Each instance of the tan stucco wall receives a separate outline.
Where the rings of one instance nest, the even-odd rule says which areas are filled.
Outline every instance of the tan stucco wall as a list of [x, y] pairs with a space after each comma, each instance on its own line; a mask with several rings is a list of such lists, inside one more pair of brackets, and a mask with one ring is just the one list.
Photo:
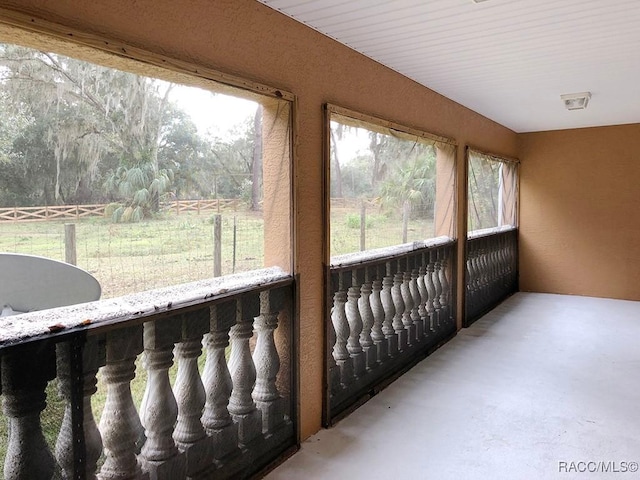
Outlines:
[[[1, 3], [82, 31], [125, 42], [146, 50], [228, 72], [292, 92], [297, 96], [295, 151], [294, 156], [297, 189], [295, 195], [296, 219], [296, 269], [300, 276], [300, 388], [301, 434], [305, 438], [319, 429], [321, 422], [323, 355], [323, 309], [322, 130], [322, 104], [328, 102], [454, 138], [458, 141], [458, 189], [464, 186], [464, 144], [469, 143], [484, 150], [511, 156], [516, 156], [517, 138], [513, 132], [421, 86], [253, 0], [108, 0], [98, 1], [58, 0], [22, 0]], [[458, 232], [462, 234], [465, 221], [458, 219]]]
[[640, 300], [640, 124], [525, 134], [520, 135], [521, 176], [520, 271], [520, 286], [523, 291], [562, 293], [635, 300]]

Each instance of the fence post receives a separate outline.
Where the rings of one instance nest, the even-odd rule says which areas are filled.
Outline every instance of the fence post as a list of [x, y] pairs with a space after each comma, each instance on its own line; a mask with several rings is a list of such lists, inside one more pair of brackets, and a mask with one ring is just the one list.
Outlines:
[[219, 213], [214, 216], [214, 277], [218, 277], [221, 276], [222, 265], [221, 264], [221, 223], [222, 217]]
[[361, 201], [360, 224], [360, 251], [364, 251], [366, 242], [366, 205], [364, 200]]
[[402, 243], [407, 243], [408, 233], [408, 227], [410, 212], [410, 204], [408, 200], [405, 200], [403, 204], [402, 230]]
[[65, 240], [65, 262], [73, 265], [77, 265], [76, 244], [76, 233], [75, 224], [64, 224]]

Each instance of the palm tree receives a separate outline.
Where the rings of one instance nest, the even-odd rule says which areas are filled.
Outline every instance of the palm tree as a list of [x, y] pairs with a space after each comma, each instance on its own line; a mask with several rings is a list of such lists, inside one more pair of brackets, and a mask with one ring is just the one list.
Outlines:
[[149, 217], [158, 211], [161, 198], [169, 193], [174, 179], [173, 171], [169, 169], [156, 169], [152, 162], [146, 162], [130, 168], [121, 166], [105, 181], [105, 189], [111, 192], [117, 192], [119, 197], [125, 202], [113, 211], [112, 217], [115, 222], [136, 222]]

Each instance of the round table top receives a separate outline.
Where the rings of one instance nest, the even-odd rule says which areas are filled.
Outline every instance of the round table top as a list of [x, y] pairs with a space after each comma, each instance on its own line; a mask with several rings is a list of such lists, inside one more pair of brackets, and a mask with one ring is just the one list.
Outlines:
[[5, 315], [46, 309], [98, 300], [101, 294], [101, 288], [97, 280], [89, 273], [73, 265], [43, 257], [31, 255], [10, 253], [0, 253], [0, 310]]

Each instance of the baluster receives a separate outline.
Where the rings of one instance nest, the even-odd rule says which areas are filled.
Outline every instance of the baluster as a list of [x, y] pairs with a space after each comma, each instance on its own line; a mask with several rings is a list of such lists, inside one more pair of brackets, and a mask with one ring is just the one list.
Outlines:
[[374, 346], [374, 342], [372, 336], [372, 331], [374, 320], [373, 311], [371, 305], [372, 283], [371, 281], [367, 281], [361, 285], [360, 296], [358, 301], [358, 305], [363, 326], [360, 336], [360, 344], [365, 354], [366, 360], [366, 367], [369, 369], [374, 368], [377, 364], [377, 347]]
[[417, 339], [416, 336], [416, 331], [411, 314], [413, 307], [413, 299], [410, 291], [411, 273], [408, 266], [402, 274], [402, 282], [400, 289], [402, 300], [404, 304], [404, 309], [402, 317], [402, 322], [406, 331], [407, 341], [407, 346], [411, 346], [415, 344]]
[[253, 320], [259, 313], [259, 298], [257, 293], [244, 294], [237, 302], [236, 324], [230, 330], [231, 353], [229, 360], [229, 369], [233, 383], [232, 393], [229, 402], [229, 411], [238, 425], [238, 439], [241, 447], [248, 447], [253, 442], [262, 439], [262, 422], [261, 413], [256, 407], [251, 395], [256, 381], [256, 371], [251, 354], [250, 345], [250, 340], [253, 335]]
[[106, 480], [130, 478], [142, 478], [141, 468], [135, 454], [142, 426], [131, 395], [130, 383], [135, 375], [135, 361], [138, 354], [142, 352], [142, 326], [136, 326], [107, 333], [106, 348], [106, 365], [101, 369], [107, 392], [105, 404], [99, 426], [103, 441], [104, 451], [106, 458], [98, 477], [102, 480]]
[[494, 279], [493, 278], [494, 287], [500, 288], [501, 278], [502, 276], [501, 271], [502, 263], [500, 257], [501, 244], [503, 240], [503, 236], [499, 236], [493, 243], [492, 252], [493, 267], [493, 271]]
[[501, 239], [499, 234], [497, 237], [492, 239], [490, 246], [492, 269], [492, 279], [491, 283], [494, 294], [496, 299], [501, 298], [500, 274], [499, 246]]
[[450, 288], [447, 276], [447, 250], [443, 249], [438, 250], [438, 257], [440, 260], [440, 267], [439, 276], [441, 287], [440, 303], [442, 308], [442, 314], [443, 320], [447, 327], [450, 323], [451, 310], [450, 299]]
[[481, 279], [480, 256], [480, 248], [479, 239], [476, 239], [474, 243], [474, 247], [472, 259], [473, 283], [474, 309], [474, 315], [478, 313], [481, 307]]
[[366, 362], [364, 351], [360, 343], [360, 337], [363, 327], [363, 323], [359, 313], [358, 301], [360, 297], [360, 287], [355, 285], [348, 288], [347, 299], [345, 309], [350, 332], [347, 343], [347, 348], [352, 359], [355, 377], [360, 377], [365, 374]]
[[423, 321], [419, 313], [419, 309], [421, 301], [420, 292], [419, 294], [417, 279], [418, 281], [418, 272], [417, 268], [412, 268], [410, 274], [410, 278], [409, 289], [412, 302], [411, 318], [414, 326], [416, 339], [419, 342], [423, 340], [424, 332], [424, 326]]
[[393, 278], [390, 274], [389, 269], [389, 264], [387, 264], [387, 275], [384, 276], [382, 281], [381, 300], [384, 311], [384, 320], [382, 326], [382, 330], [387, 340], [389, 357], [395, 357], [398, 353], [398, 338], [393, 327], [393, 320], [395, 316], [395, 309], [392, 292], [393, 286]]
[[493, 302], [495, 293], [493, 289], [493, 275], [492, 252], [491, 237], [487, 237], [485, 241], [485, 250], [484, 254], [485, 262], [485, 278], [486, 302], [485, 307], [489, 305]]
[[498, 264], [496, 254], [497, 253], [496, 248], [500, 238], [488, 238], [488, 257], [490, 266], [489, 269], [489, 275], [490, 277], [489, 286], [491, 293], [491, 303], [497, 301], [500, 296], [500, 290], [498, 284], [499, 277], [498, 274]]
[[233, 386], [225, 355], [226, 348], [229, 344], [229, 333], [231, 326], [235, 324], [236, 314], [236, 306], [235, 301], [229, 301], [210, 307], [210, 333], [204, 336], [203, 343], [206, 354], [206, 361], [202, 377], [205, 389], [206, 399], [202, 422], [206, 432], [212, 439], [215, 459], [223, 463], [229, 458], [239, 453], [238, 444], [238, 430], [228, 410], [228, 405]]
[[[405, 309], [405, 305], [402, 296], [402, 287], [404, 276], [402, 272], [397, 271], [393, 276], [393, 286], [391, 290], [393, 302], [395, 309], [395, 313], [392, 324], [393, 328], [398, 339], [398, 350], [402, 351], [406, 350], [408, 343], [408, 332], [405, 328], [404, 324], [402, 320]], [[399, 270], [398, 261], [394, 262], [395, 270]]]
[[426, 310], [429, 317], [430, 330], [434, 335], [436, 332], [436, 311], [434, 306], [434, 302], [436, 294], [436, 290], [433, 282], [434, 262], [431, 251], [425, 254], [425, 260], [429, 259], [426, 269], [425, 284], [428, 295], [428, 299], [426, 303]]
[[336, 334], [331, 317], [333, 313], [333, 306], [331, 309], [329, 320], [327, 323], [327, 338], [329, 349], [327, 357], [329, 381], [329, 394], [331, 398], [339, 391], [340, 385], [340, 369], [337, 364], [333, 354], [333, 350], [337, 340]]
[[170, 383], [168, 371], [173, 364], [173, 353], [174, 343], [180, 339], [180, 324], [173, 318], [146, 322], [143, 327], [144, 363], [147, 373], [147, 383], [140, 409], [140, 416], [147, 438], [141, 450], [140, 458], [143, 468], [150, 473], [152, 478], [178, 478], [185, 475], [185, 457], [180, 454], [172, 436], [178, 413], [177, 404]]
[[474, 314], [478, 309], [480, 285], [480, 274], [478, 266], [478, 240], [476, 239], [470, 245], [469, 260], [471, 284], [471, 294], [473, 301], [472, 300]]
[[283, 306], [284, 298], [282, 290], [268, 290], [260, 293], [260, 314], [255, 320], [255, 327], [257, 335], [256, 346], [253, 355], [253, 360], [256, 367], [256, 382], [252, 396], [258, 408], [262, 413], [262, 433], [273, 433], [285, 422], [286, 400], [280, 394], [277, 388], [276, 381], [280, 366], [280, 358], [274, 340], [274, 332], [278, 326], [278, 315]]
[[345, 309], [345, 305], [347, 300], [347, 294], [342, 290], [338, 290], [334, 295], [333, 307], [331, 314], [331, 318], [336, 336], [336, 340], [333, 349], [332, 355], [340, 371], [340, 381], [344, 388], [352, 384], [354, 379], [353, 364], [347, 348], [347, 340], [350, 334], [350, 328], [348, 323]]
[[508, 246], [508, 253], [509, 277], [509, 284], [511, 289], [515, 289], [517, 284], [518, 269], [517, 246], [517, 230], [511, 234]]
[[[425, 266], [421, 265], [418, 270], [418, 277], [417, 282], [420, 299], [419, 308], [418, 312], [423, 322], [423, 334], [428, 337], [431, 333], [430, 328], [430, 318], [429, 313], [427, 310], [427, 305], [429, 300], [429, 296], [425, 280], [427, 271]], [[424, 259], [424, 255], [422, 255], [423, 261]]]
[[207, 436], [201, 420], [206, 400], [206, 393], [198, 368], [198, 359], [202, 352], [202, 337], [210, 330], [210, 308], [203, 308], [181, 315], [181, 341], [175, 346], [174, 351], [178, 367], [174, 388], [174, 393], [178, 408], [177, 422], [173, 435], [176, 444], [185, 457], [187, 476], [192, 476], [206, 467], [211, 463], [213, 456], [213, 440]]
[[373, 280], [370, 299], [370, 304], [374, 321], [371, 333], [372, 339], [377, 349], [377, 360], [381, 363], [385, 362], [388, 358], [388, 347], [386, 338], [384, 334], [382, 326], [385, 318], [385, 314], [381, 298], [382, 284], [382, 280]]
[[407, 346], [410, 347], [416, 343], [416, 329], [413, 323], [413, 318], [411, 318], [411, 312], [413, 309], [413, 299], [411, 296], [411, 271], [408, 265], [407, 257], [405, 257], [402, 262], [403, 266], [398, 265], [399, 269], [402, 270], [402, 282], [400, 285], [400, 294], [402, 298], [402, 303], [404, 303], [404, 310], [402, 313], [402, 323], [407, 333]]
[[487, 287], [488, 283], [487, 266], [486, 245], [486, 241], [483, 237], [481, 240], [478, 258], [479, 277], [480, 283], [479, 287], [482, 299], [486, 302], [487, 293], [488, 293]]
[[508, 278], [509, 272], [508, 264], [508, 260], [506, 254], [506, 243], [507, 237], [500, 243], [499, 254], [501, 284], [504, 289], [509, 290]]
[[45, 346], [41, 350], [37, 348], [26, 348], [3, 354], [1, 362], [1, 373], [3, 400], [3, 410], [7, 419], [9, 435], [4, 467], [4, 478], [8, 480], [37, 479], [50, 479], [54, 473], [55, 461], [43, 435], [40, 418], [40, 414], [46, 406], [46, 389], [47, 381], [55, 377], [55, 359], [52, 348]]
[[473, 263], [473, 254], [474, 256], [473, 245], [471, 242], [467, 242], [467, 252], [466, 267], [467, 271], [466, 286], [466, 294], [465, 313], [466, 319], [470, 319], [474, 315], [475, 309], [475, 304], [476, 300], [474, 287], [475, 283]]
[[96, 337], [91, 337], [82, 345], [77, 344], [74, 340], [59, 343], [56, 347], [56, 357], [59, 394], [66, 402], [65, 411], [55, 450], [58, 463], [61, 467], [64, 478], [74, 478], [74, 448], [79, 448], [79, 444], [74, 441], [74, 403], [78, 401], [78, 392], [74, 392], [80, 385], [82, 398], [81, 414], [82, 422], [79, 429], [84, 439], [84, 466], [77, 472], [82, 478], [95, 479], [96, 475], [97, 463], [102, 451], [102, 440], [92, 412], [91, 397], [97, 390], [97, 380], [96, 376], [101, 358], [104, 359], [104, 349], [100, 352]]
[[440, 282], [440, 273], [441, 265], [438, 259], [437, 254], [437, 250], [433, 250], [431, 254], [433, 258], [434, 262], [433, 283], [434, 287], [434, 298], [433, 302], [434, 310], [434, 315], [436, 327], [436, 330], [439, 334], [442, 330], [443, 325], [442, 310], [442, 306], [440, 302], [440, 298], [442, 293], [442, 286]]

